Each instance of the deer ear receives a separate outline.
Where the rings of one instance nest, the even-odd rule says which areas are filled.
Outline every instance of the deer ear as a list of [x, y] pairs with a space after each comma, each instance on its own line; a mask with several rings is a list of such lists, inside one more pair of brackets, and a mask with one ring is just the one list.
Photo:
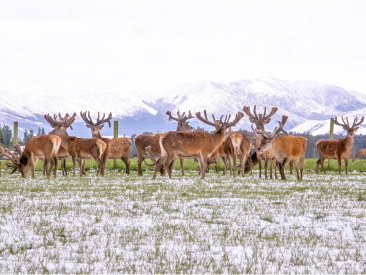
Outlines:
[[103, 124], [99, 126], [99, 130], [101, 130], [104, 126], [104, 124]]
[[87, 124], [86, 127], [91, 128], [92, 128], [92, 126]]
[[355, 133], [359, 128], [360, 127], [355, 127], [354, 130]]

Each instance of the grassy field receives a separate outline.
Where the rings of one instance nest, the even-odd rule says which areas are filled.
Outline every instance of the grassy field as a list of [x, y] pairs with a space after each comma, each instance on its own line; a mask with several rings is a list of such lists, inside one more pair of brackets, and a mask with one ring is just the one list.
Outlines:
[[[0, 181], [0, 273], [195, 273], [366, 273], [366, 162], [358, 161], [350, 165], [351, 172], [347, 175], [332, 171], [315, 176], [315, 160], [306, 160], [304, 181], [297, 181], [295, 177], [289, 175], [287, 181], [258, 179], [257, 169], [251, 176], [233, 178], [228, 175], [217, 174], [213, 171], [207, 174], [205, 180], [199, 180], [196, 164], [187, 161], [187, 176], [181, 177], [178, 164], [171, 179], [159, 177], [152, 181], [152, 170], [146, 170], [143, 177], [137, 177], [136, 165], [133, 161], [131, 175], [127, 177], [119, 161], [117, 169], [113, 169], [113, 162], [108, 163], [109, 168], [104, 178], [96, 177], [92, 161], [86, 177], [62, 177], [60, 171], [58, 178], [48, 180], [41, 176], [41, 171], [37, 171], [36, 179], [21, 179], [19, 174], [10, 175], [3, 171]], [[338, 170], [336, 161], [332, 161], [331, 169]]]

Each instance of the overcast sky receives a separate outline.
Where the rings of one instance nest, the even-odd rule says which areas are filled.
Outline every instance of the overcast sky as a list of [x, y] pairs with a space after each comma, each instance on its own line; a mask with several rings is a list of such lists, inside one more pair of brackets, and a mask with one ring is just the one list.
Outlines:
[[36, 91], [43, 88], [52, 91], [73, 92], [84, 88], [95, 91], [116, 90], [123, 92], [161, 93], [192, 80], [201, 79], [219, 82], [228, 82], [243, 79], [273, 77], [290, 80], [309, 80], [338, 85], [350, 90], [366, 93], [366, 0], [294, 1], [273, 0], [269, 1], [229, 1], [172, 0], [162, 1], [151, 0], [109, 1], [79, 0], [9, 1], [0, 3], [0, 91]]

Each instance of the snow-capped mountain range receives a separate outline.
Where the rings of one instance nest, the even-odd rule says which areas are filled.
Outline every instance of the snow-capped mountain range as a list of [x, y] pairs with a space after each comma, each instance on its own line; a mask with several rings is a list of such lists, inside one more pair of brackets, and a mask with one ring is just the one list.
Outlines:
[[[169, 122], [165, 112], [170, 109], [174, 115], [179, 109], [182, 113], [191, 110], [193, 114], [198, 111], [207, 110], [208, 114], [214, 114], [217, 119], [222, 115], [234, 114], [242, 110], [243, 106], [252, 106], [257, 105], [257, 113], [262, 113], [265, 105], [269, 113], [271, 105], [280, 108], [265, 130], [273, 130], [283, 114], [289, 117], [285, 130], [299, 133], [324, 134], [329, 133], [329, 119], [338, 116], [348, 116], [351, 124], [356, 116], [361, 117], [366, 114], [366, 95], [344, 89], [336, 86], [314, 82], [296, 81], [287, 81], [273, 78], [269, 79], [240, 80], [228, 83], [217, 83], [208, 81], [196, 80], [168, 91], [163, 96], [157, 97], [152, 96], [147, 97], [136, 92], [100, 91], [78, 91], [71, 95], [44, 90], [28, 93], [15, 93], [8, 91], [0, 90], [0, 122], [12, 126], [14, 121], [18, 121], [20, 130], [44, 127], [47, 131], [51, 130], [48, 124], [43, 118], [43, 114], [67, 113], [77, 112], [78, 118], [74, 124], [74, 132], [69, 134], [85, 137], [90, 136], [90, 131], [79, 116], [80, 111], [90, 111], [94, 118], [98, 112], [105, 113], [113, 112], [113, 120], [119, 120], [119, 134], [132, 135], [146, 131], [150, 132], [176, 130], [176, 122]], [[235, 128], [250, 130], [250, 122], [246, 115]], [[196, 119], [192, 119], [190, 125], [211, 128]], [[102, 134], [107, 135], [112, 135], [112, 128], [104, 127]], [[335, 126], [334, 133], [339, 134], [344, 133], [343, 127]], [[366, 134], [366, 122], [356, 133]]]

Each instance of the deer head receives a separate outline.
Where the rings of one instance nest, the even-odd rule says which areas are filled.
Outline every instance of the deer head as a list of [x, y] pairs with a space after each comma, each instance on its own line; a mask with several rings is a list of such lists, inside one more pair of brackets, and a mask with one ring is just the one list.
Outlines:
[[364, 120], [364, 116], [358, 123], [358, 118], [356, 115], [356, 119], [355, 117], [352, 127], [350, 127], [348, 119], [348, 117], [346, 117], [347, 124], [345, 121], [342, 115], [342, 121], [343, 123], [338, 122], [337, 117], [335, 117], [335, 119], [334, 123], [339, 126], [343, 127], [343, 128], [347, 133], [347, 137], [351, 138], [355, 138], [354, 137], [355, 132], [360, 128], [358, 127]]
[[80, 112], [80, 115], [86, 124], [87, 127], [91, 129], [92, 135], [94, 137], [102, 138], [101, 137], [100, 132], [103, 127], [104, 127], [104, 123], [108, 123], [110, 128], [111, 126], [111, 122], [110, 122], [112, 118], [112, 114], [111, 111], [107, 118], [105, 118], [105, 113], [103, 113], [103, 116], [100, 120], [100, 115], [99, 111], [98, 114], [97, 121], [94, 123], [90, 115], [90, 114], [89, 110], [87, 113], [86, 110], [83, 114], [83, 112]]
[[12, 169], [11, 173], [9, 174], [12, 174], [18, 170], [19, 170], [23, 178], [25, 178], [26, 177], [29, 170], [30, 163], [28, 157], [24, 156], [23, 157], [23, 152], [19, 144], [14, 145], [15, 153], [10, 152], [6, 147], [4, 150], [4, 148], [0, 146], [0, 156], [2, 156], [11, 162], [6, 164], [7, 168]]
[[288, 135], [288, 134], [283, 128], [287, 121], [288, 117], [286, 116], [282, 116], [282, 122], [278, 121], [279, 125], [279, 127], [276, 127], [272, 133], [270, 134], [269, 135], [263, 132], [259, 133], [258, 131], [257, 134], [258, 135], [262, 137], [262, 138], [261, 142], [258, 148], [258, 153], [261, 154], [271, 148], [273, 143], [279, 136], [280, 132], [283, 132]]
[[173, 117], [170, 111], [168, 111], [165, 113], [169, 116], [169, 120], [174, 120], [178, 122], [177, 131], [184, 131], [189, 132], [193, 130], [193, 129], [189, 124], [187, 121], [188, 120], [195, 117], [191, 114], [191, 112], [190, 110], [188, 116], [185, 115], [185, 111], [181, 116], [179, 109], [177, 113], [178, 117]]

